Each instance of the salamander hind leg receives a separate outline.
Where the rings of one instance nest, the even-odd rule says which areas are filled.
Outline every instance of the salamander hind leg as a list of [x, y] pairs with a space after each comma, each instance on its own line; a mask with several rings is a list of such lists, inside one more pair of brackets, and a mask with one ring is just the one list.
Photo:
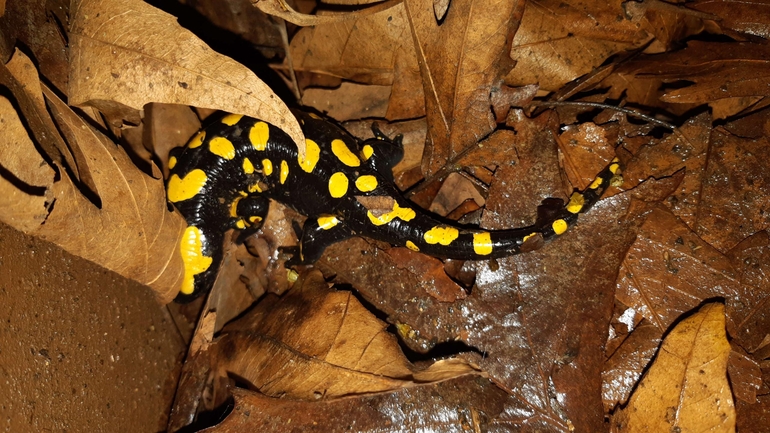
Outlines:
[[287, 267], [312, 263], [318, 260], [326, 248], [332, 244], [351, 237], [353, 233], [338, 217], [331, 215], [322, 215], [317, 217], [309, 218], [306, 221], [302, 233], [298, 253], [285, 263]]

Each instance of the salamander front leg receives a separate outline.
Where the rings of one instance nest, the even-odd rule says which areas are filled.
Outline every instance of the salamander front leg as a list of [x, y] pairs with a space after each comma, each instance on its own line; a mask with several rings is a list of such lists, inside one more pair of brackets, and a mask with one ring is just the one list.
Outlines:
[[303, 229], [299, 247], [299, 252], [285, 263], [287, 267], [298, 265], [313, 263], [319, 259], [326, 248], [332, 244], [351, 237], [353, 233], [344, 223], [335, 216], [331, 215], [323, 215], [321, 216], [307, 219]]

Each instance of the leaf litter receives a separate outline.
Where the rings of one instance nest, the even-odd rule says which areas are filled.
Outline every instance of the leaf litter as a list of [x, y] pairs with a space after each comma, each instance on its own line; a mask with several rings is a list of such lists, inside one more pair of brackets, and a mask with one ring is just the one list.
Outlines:
[[[642, 431], [661, 428], [760, 431], [770, 410], [769, 258], [770, 168], [765, 157], [768, 117], [765, 57], [768, 15], [734, 2], [701, 1], [675, 5], [654, 1], [628, 3], [407, 1], [344, 9], [310, 15], [307, 1], [290, 10], [273, 1], [257, 2], [260, 9], [304, 28], [288, 27], [288, 46], [275, 46], [280, 37], [265, 34], [264, 51], [306, 104], [333, 112], [338, 121], [360, 120], [348, 128], [363, 138], [375, 114], [389, 134], [407, 132], [406, 160], [393, 177], [418, 205], [490, 229], [532, 224], [543, 199], [565, 199], [617, 154], [623, 164], [624, 185], [613, 190], [567, 234], [535, 251], [491, 262], [446, 262], [358, 237], [331, 246], [313, 271], [303, 271], [294, 287], [287, 287], [279, 246], [292, 245], [293, 226], [304, 218], [273, 204], [267, 227], [243, 245], [230, 247], [216, 287], [205, 305], [184, 307], [194, 319], [198, 309], [217, 311], [199, 322], [168, 429], [184, 427], [199, 414], [235, 401], [233, 411], [213, 431], [272, 430], [366, 431], [463, 430], [528, 431]], [[135, 0], [79, 0], [69, 7], [70, 24], [53, 29], [43, 1], [36, 16], [24, 22], [15, 2], [9, 2], [0, 24], [4, 31], [0, 124], [5, 138], [0, 156], [0, 220], [152, 287], [164, 303], [172, 298], [182, 270], [175, 250], [184, 222], [167, 207], [160, 174], [168, 151], [165, 135], [178, 134], [170, 113], [146, 108], [151, 103], [192, 105], [202, 119], [210, 108], [249, 114], [283, 125], [302, 146], [301, 134], [279, 98], [240, 62], [216, 53], [164, 11]], [[631, 107], [677, 126], [670, 131], [607, 108], [571, 106], [535, 110], [526, 103], [553, 99]], [[34, 32], [63, 33], [70, 52], [61, 55], [60, 41], [41, 42]], [[148, 151], [122, 149], [116, 142], [137, 142], [150, 135]], [[217, 23], [224, 28], [244, 28], [237, 15]], [[135, 125], [150, 131], [130, 137]], [[17, 40], [29, 51], [14, 52]]]

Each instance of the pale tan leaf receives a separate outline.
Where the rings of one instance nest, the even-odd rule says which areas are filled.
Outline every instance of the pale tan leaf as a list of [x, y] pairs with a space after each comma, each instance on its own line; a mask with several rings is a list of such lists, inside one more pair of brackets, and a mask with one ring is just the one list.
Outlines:
[[704, 305], [699, 311], [676, 326], [665, 339], [653, 363], [629, 401], [628, 406], [614, 416], [612, 424], [615, 432], [667, 432], [671, 431], [694, 432], [734, 432], [736, 423], [735, 410], [726, 371], [730, 349], [725, 330], [724, 304], [715, 303]]
[[[19, 229], [53, 242], [70, 252], [99, 264], [124, 276], [151, 286], [162, 302], [168, 302], [175, 296], [182, 274], [182, 265], [177, 246], [185, 223], [181, 217], [167, 209], [163, 182], [141, 173], [122, 150], [78, 116], [51, 91], [44, 88], [51, 112], [56, 120], [58, 129], [64, 132], [70, 142], [76, 145], [93, 176], [93, 181], [100, 194], [96, 199], [99, 206], [88, 200], [73, 183], [67, 170], [59, 169], [60, 179], [55, 181], [51, 171], [29, 140], [17, 117], [9, 114], [8, 121], [3, 123], [3, 133], [15, 138], [20, 146], [14, 146], [14, 140], [4, 141], [3, 161], [18, 179], [24, 179], [45, 190], [40, 194], [17, 187], [12, 189], [4, 182], [4, 191], [10, 190], [5, 199], [12, 201], [13, 206], [2, 207], [0, 218]], [[25, 202], [24, 215], [19, 215]]]
[[47, 111], [46, 104], [42, 94], [41, 85], [37, 70], [32, 60], [17, 48], [6, 65], [0, 65], [0, 82], [8, 88], [14, 96], [21, 110], [22, 116], [30, 127], [30, 131], [47, 156], [57, 164], [62, 164], [70, 170], [79, 184], [98, 194], [92, 176], [85, 167], [86, 163], [82, 154], [78, 153], [76, 148], [70, 148], [59, 134]]
[[138, 120], [138, 112], [149, 102], [174, 103], [221, 110], [243, 114], [262, 119], [286, 131], [304, 153], [304, 139], [295, 118], [272, 90], [243, 65], [213, 51], [198, 38], [178, 24], [174, 17], [139, 0], [78, 0], [73, 3], [71, 11], [70, 53], [71, 57], [70, 74], [69, 102], [74, 105], [92, 105], [109, 114]]
[[0, 134], [3, 138], [0, 142], [0, 207], [0, 220], [21, 231], [28, 232], [34, 230], [44, 222], [47, 215], [47, 204], [50, 204], [50, 193], [45, 187], [54, 180], [54, 171], [44, 161], [37, 151], [11, 102], [0, 95]]
[[[391, 0], [372, 6], [360, 11], [345, 14], [327, 15], [313, 15], [303, 14], [296, 11], [286, 2], [281, 0], [252, 0], [253, 5], [263, 12], [270, 15], [276, 16], [298, 26], [312, 26], [328, 24], [347, 20], [356, 19], [362, 16], [370, 15], [392, 7], [400, 3], [400, 0]], [[355, 6], [367, 3], [363, 1], [358, 2], [347, 2]], [[343, 4], [343, 2], [333, 1], [325, 3], [335, 4]], [[379, 3], [377, 2], [367, 2], [370, 3]]]

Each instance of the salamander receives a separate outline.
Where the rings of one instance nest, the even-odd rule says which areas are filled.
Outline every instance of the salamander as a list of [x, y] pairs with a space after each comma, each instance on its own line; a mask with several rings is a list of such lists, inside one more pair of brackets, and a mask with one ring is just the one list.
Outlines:
[[224, 234], [229, 229], [243, 230], [245, 235], [257, 231], [266, 217], [270, 199], [283, 203], [308, 217], [302, 231], [297, 254], [288, 262], [289, 266], [316, 262], [328, 245], [356, 235], [368, 237], [437, 257], [476, 260], [502, 257], [528, 251], [537, 239], [540, 243], [563, 233], [577, 220], [577, 216], [597, 202], [619, 171], [617, 157], [600, 173], [585, 191], [573, 193], [567, 204], [532, 226], [494, 231], [464, 227], [416, 207], [402, 196], [393, 181], [391, 168], [404, 156], [401, 136], [390, 139], [373, 126], [374, 138], [360, 142], [335, 124], [312, 114], [295, 112], [306, 139], [306, 156], [299, 157], [297, 146], [284, 131], [259, 119], [233, 114], [227, 115], [198, 133], [185, 146], [172, 151], [168, 162], [167, 197], [188, 223], [180, 242], [180, 251], [184, 265], [184, 276], [176, 302], [187, 302], [208, 291], [212, 286], [222, 259]]

